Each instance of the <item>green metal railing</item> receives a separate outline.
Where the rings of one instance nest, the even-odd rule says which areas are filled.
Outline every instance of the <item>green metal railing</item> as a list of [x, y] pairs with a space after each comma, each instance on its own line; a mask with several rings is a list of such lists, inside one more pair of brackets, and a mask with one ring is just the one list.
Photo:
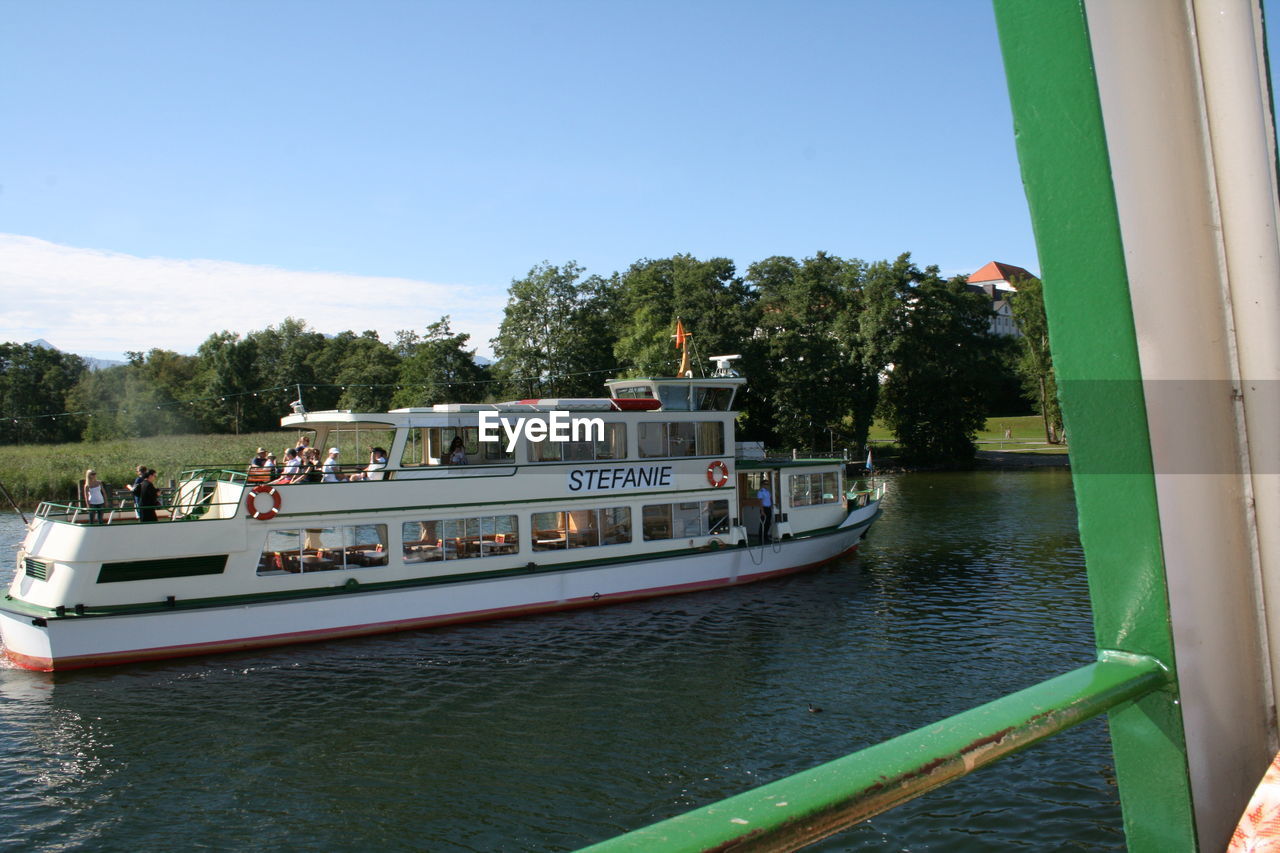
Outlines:
[[812, 843], [1105, 711], [1108, 715], [1128, 846], [1132, 850], [1197, 850], [1183, 723], [1178, 703], [1173, 644], [1153, 469], [1127, 272], [1083, 0], [993, 0], [1009, 85], [1020, 164], [1035, 230], [1061, 402], [1068, 430], [1081, 538], [1085, 552], [1099, 653], [1097, 662], [868, 749], [588, 848], [594, 851], [790, 850]]
[[681, 851], [794, 849], [820, 840], [1119, 705], [1170, 686], [1172, 676], [1159, 662], [1147, 657], [1106, 652], [1098, 662], [851, 755], [591, 847], [589, 851]]

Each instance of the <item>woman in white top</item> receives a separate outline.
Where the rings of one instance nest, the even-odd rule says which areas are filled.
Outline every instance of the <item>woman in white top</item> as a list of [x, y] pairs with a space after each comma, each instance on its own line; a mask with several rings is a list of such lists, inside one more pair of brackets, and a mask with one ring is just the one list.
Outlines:
[[95, 469], [87, 469], [82, 486], [82, 497], [89, 510], [89, 524], [103, 524], [103, 509], [105, 505], [105, 487], [97, 478]]

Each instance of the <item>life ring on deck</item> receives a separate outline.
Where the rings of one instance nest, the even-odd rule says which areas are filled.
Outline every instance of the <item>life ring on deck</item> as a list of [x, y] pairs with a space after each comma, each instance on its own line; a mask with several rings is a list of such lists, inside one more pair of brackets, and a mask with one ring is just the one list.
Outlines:
[[[281, 508], [282, 501], [280, 495], [274, 487], [268, 484], [259, 484], [252, 489], [249, 494], [248, 505], [249, 513], [252, 518], [259, 520], [271, 520]], [[265, 512], [260, 512], [257, 507], [257, 501], [256, 496], [260, 494], [268, 494], [272, 500], [272, 508]]]
[[706, 475], [709, 482], [713, 487], [719, 488], [725, 485], [729, 480], [729, 473], [727, 465], [722, 460], [715, 460], [708, 465]]

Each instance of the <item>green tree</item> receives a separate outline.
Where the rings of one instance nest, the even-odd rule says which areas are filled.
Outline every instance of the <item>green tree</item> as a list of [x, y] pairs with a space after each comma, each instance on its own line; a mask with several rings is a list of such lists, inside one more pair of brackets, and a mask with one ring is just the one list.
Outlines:
[[148, 353], [128, 352], [129, 363], [86, 373], [69, 395], [69, 402], [78, 410], [85, 412], [82, 438], [89, 440], [144, 437], [192, 432], [198, 428], [197, 416], [188, 400], [198, 392], [197, 379], [198, 362], [197, 358], [154, 348]]
[[1041, 282], [1033, 277], [1015, 281], [1017, 291], [1010, 305], [1022, 336], [1019, 340], [1021, 346], [1016, 364], [1025, 391], [1043, 420], [1047, 443], [1057, 444], [1062, 434], [1062, 415], [1059, 406]]
[[0, 343], [0, 443], [39, 443], [69, 441], [78, 439], [81, 426], [80, 419], [68, 415], [68, 395], [87, 370], [84, 360], [78, 356], [31, 344]]
[[238, 334], [224, 330], [207, 338], [196, 351], [200, 364], [200, 377], [196, 384], [203, 393], [198, 407], [199, 415], [208, 427], [237, 434], [247, 430], [267, 429], [269, 425], [259, 422], [259, 413], [252, 403], [252, 392], [261, 387], [255, 369], [257, 350], [256, 343], [250, 340], [241, 340]]
[[496, 374], [503, 382], [506, 393], [518, 396], [540, 397], [583, 396], [600, 392], [601, 372], [607, 369], [613, 337], [610, 324], [617, 281], [594, 276], [580, 282], [584, 269], [571, 260], [562, 266], [545, 262], [531, 269], [525, 278], [513, 280], [498, 335], [491, 341], [497, 359]]
[[475, 363], [475, 350], [465, 348], [471, 336], [466, 333], [454, 334], [450, 327], [450, 319], [447, 315], [428, 326], [423, 337], [411, 332], [397, 332], [398, 346], [404, 354], [400, 363], [398, 378], [401, 387], [393, 397], [393, 407], [424, 406], [440, 402], [478, 402], [486, 392], [487, 371]]
[[331, 360], [336, 362], [335, 381], [340, 387], [341, 393], [337, 402], [338, 408], [361, 412], [382, 412], [389, 409], [397, 380], [400, 362], [391, 349], [380, 340], [376, 332], [367, 330], [358, 336], [345, 332], [328, 341]]
[[706, 360], [714, 354], [744, 354], [743, 370], [751, 377], [758, 367], [745, 351], [756, 327], [756, 293], [736, 272], [734, 262], [724, 257], [702, 261], [686, 253], [667, 258], [638, 260], [620, 279], [618, 339], [614, 349], [617, 361], [631, 375], [674, 375], [680, 363], [671, 339], [677, 317], [683, 320], [693, 346], [695, 375], [709, 366]]
[[288, 317], [277, 326], [249, 333], [245, 338], [256, 346], [254, 374], [258, 383], [259, 395], [249, 401], [254, 407], [253, 421], [276, 426], [281, 415], [289, 411], [288, 404], [298, 398], [299, 388], [305, 388], [303, 399], [307, 408], [314, 410], [331, 409], [337, 402], [340, 390], [330, 387], [311, 387], [318, 385], [328, 386], [333, 383], [335, 374], [322, 375], [317, 370], [326, 363], [321, 359], [328, 343], [322, 334], [309, 328], [304, 320]]
[[860, 261], [848, 261], [821, 251], [799, 263], [788, 257], [773, 257], [751, 265], [746, 279], [759, 295], [759, 328], [768, 369], [753, 377], [752, 400], [763, 402], [773, 422], [776, 442], [784, 446], [813, 449], [825, 447], [852, 407], [854, 398], [849, 373], [857, 340], [837, 332], [850, 323], [841, 321], [858, 313]]
[[890, 366], [881, 390], [879, 411], [892, 430], [907, 459], [914, 463], [933, 464], [970, 460], [974, 452], [974, 434], [984, 425], [991, 378], [995, 367], [994, 342], [988, 330], [991, 313], [987, 299], [966, 290], [964, 276], [942, 281], [936, 267], [927, 267], [915, 285], [899, 295], [894, 319], [886, 320], [879, 332], [895, 328], [898, 334], [883, 339]]

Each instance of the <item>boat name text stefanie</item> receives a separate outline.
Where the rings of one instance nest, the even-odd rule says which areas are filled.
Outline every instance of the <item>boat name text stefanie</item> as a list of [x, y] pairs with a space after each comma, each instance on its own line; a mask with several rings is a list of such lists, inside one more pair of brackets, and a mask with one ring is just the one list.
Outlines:
[[548, 413], [548, 418], [510, 418], [499, 416], [496, 412], [486, 411], [479, 412], [479, 441], [484, 442], [497, 442], [501, 440], [498, 428], [507, 436], [506, 452], [513, 452], [521, 433], [531, 442], [604, 441], [604, 420], [598, 417], [584, 418], [571, 416], [568, 411], [555, 410]]
[[599, 491], [642, 487], [671, 486], [673, 481], [673, 465], [658, 465], [640, 466], [632, 465], [597, 469], [573, 470], [568, 473], [568, 488], [570, 492], [589, 491]]

